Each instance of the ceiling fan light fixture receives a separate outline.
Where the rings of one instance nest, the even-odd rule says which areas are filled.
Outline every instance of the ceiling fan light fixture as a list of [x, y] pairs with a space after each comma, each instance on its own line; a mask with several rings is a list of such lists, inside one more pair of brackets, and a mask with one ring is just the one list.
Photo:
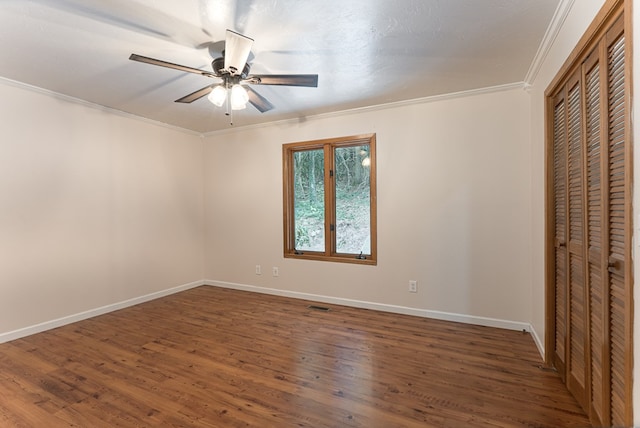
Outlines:
[[227, 91], [225, 87], [221, 85], [216, 85], [213, 89], [209, 95], [208, 98], [210, 102], [219, 107], [221, 107], [225, 103], [227, 95]]
[[230, 98], [231, 106], [233, 110], [241, 110], [246, 108], [246, 105], [249, 100], [248, 94], [245, 88], [244, 88], [239, 84], [234, 84], [231, 89]]

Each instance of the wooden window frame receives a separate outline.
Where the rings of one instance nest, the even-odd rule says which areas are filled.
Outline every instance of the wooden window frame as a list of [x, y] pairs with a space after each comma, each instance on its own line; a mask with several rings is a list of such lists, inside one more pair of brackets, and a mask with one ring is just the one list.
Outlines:
[[[349, 263], [365, 265], [377, 265], [377, 259], [376, 160], [376, 135], [372, 133], [359, 135], [283, 144], [283, 180], [284, 258], [290, 258]], [[336, 248], [336, 233], [331, 226], [336, 224], [335, 193], [335, 184], [330, 172], [333, 168], [334, 160], [334, 149], [341, 147], [358, 146], [360, 145], [369, 145], [370, 171], [370, 236], [371, 254], [362, 259], [355, 254], [337, 253]], [[324, 175], [325, 187], [325, 251], [296, 251], [295, 246], [294, 182], [293, 178], [293, 153], [313, 149], [323, 149], [325, 161]]]

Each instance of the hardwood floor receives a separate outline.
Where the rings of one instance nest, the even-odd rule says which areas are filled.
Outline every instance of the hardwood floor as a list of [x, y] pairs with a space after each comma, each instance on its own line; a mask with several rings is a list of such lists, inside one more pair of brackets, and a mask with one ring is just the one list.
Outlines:
[[529, 334], [524, 333], [324, 304], [332, 310], [327, 312], [306, 308], [311, 302], [205, 286], [0, 345], [0, 427], [138, 427], [142, 426], [225, 427], [253, 426], [264, 427], [585, 427], [590, 423], [574, 399], [567, 392], [556, 373], [538, 368], [543, 363]]

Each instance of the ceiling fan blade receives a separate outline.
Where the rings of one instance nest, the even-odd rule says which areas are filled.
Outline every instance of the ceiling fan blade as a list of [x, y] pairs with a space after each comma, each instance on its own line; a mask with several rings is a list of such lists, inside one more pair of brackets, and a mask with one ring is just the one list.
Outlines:
[[[165, 40], [192, 48], [206, 36], [201, 27], [180, 19], [174, 14], [165, 13], [156, 6], [152, 5], [143, 6], [140, 2], [133, 2], [129, 0], [90, 1], [84, 0], [35, 0], [33, 1], [66, 13], [57, 18], [58, 14], [48, 16], [48, 20], [64, 19], [67, 15], [87, 18], [99, 23], [102, 23], [114, 28], [118, 28]], [[60, 21], [59, 24], [68, 25], [68, 21]]]
[[251, 83], [265, 85], [299, 86], [306, 87], [318, 87], [318, 75], [316, 74], [281, 75], [272, 74], [274, 75], [252, 75], [247, 78]]
[[248, 86], [243, 86], [247, 91], [249, 98], [249, 102], [257, 109], [262, 113], [270, 110], [274, 108], [274, 107], [269, 101], [254, 90]]
[[194, 92], [179, 99], [175, 100], [175, 102], [182, 103], [190, 103], [199, 99], [209, 94], [213, 89], [214, 84], [209, 86], [205, 87]]
[[224, 60], [224, 69], [228, 71], [231, 75], [240, 75], [244, 68], [250, 53], [253, 42], [251, 38], [227, 29], [226, 34]]
[[218, 77], [212, 72], [198, 69], [168, 62], [135, 54], [131, 54], [129, 58], [131, 60], [140, 62], [164, 67], [186, 72], [194, 73], [208, 77]]

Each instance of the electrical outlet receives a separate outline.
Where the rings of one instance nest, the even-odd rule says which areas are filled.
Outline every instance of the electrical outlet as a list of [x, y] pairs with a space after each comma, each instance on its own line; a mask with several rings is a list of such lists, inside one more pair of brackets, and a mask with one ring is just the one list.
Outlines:
[[409, 283], [409, 292], [416, 293], [417, 293], [417, 281], [415, 280], [410, 280]]
[[261, 265], [256, 265], [255, 268], [255, 274], [257, 275], [261, 275]]
[[277, 277], [279, 276], [279, 272], [278, 267], [273, 267], [272, 270], [273, 277]]

